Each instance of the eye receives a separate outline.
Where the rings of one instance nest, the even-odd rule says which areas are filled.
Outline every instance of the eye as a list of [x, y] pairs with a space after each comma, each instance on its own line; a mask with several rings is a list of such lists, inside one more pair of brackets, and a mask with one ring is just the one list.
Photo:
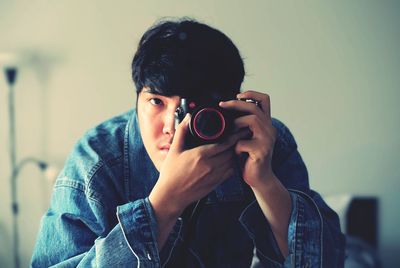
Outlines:
[[149, 102], [153, 105], [158, 106], [156, 105], [160, 105], [162, 104], [162, 100], [161, 100], [158, 98], [151, 98], [150, 100], [149, 98]]

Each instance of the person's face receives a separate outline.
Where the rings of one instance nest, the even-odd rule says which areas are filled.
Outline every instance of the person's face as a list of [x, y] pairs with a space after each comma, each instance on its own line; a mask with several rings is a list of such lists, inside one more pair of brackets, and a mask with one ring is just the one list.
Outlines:
[[165, 159], [169, 150], [175, 131], [175, 120], [174, 113], [180, 103], [180, 96], [174, 96], [168, 97], [151, 93], [148, 88], [143, 88], [143, 90], [139, 93], [137, 105], [137, 111], [141, 135], [145, 148], [156, 168], [160, 170], [163, 162]]

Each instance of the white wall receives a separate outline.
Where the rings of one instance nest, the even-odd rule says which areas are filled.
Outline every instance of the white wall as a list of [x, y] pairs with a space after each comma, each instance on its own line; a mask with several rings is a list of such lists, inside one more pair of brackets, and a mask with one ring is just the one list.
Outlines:
[[[393, 267], [400, 262], [400, 237], [397, 192], [399, 188], [398, 168], [400, 157], [400, 144], [397, 133], [400, 129], [399, 111], [400, 83], [400, 28], [399, 22], [400, 2], [349, 1], [345, 2], [289, 1], [284, 3], [275, 1], [189, 1], [29, 1], [0, 0], [0, 53], [8, 52], [37, 57], [23, 62], [16, 87], [17, 103], [18, 158], [33, 155], [46, 159], [50, 162], [61, 165], [77, 139], [90, 127], [133, 106], [135, 101], [134, 87], [130, 79], [130, 62], [141, 34], [157, 19], [163, 16], [191, 16], [219, 28], [234, 40], [245, 59], [247, 74], [243, 88], [259, 90], [271, 95], [273, 116], [282, 119], [293, 131], [304, 159], [308, 165], [312, 187], [324, 194], [347, 193], [379, 196], [381, 204], [380, 249], [385, 267]], [[32, 251], [40, 217], [47, 208], [51, 186], [34, 166], [24, 168], [19, 179], [19, 194], [21, 205], [20, 223], [22, 264], [26, 268]], [[7, 88], [2, 74], [0, 83], [0, 267], [12, 267], [11, 215], [10, 210], [7, 103]]]

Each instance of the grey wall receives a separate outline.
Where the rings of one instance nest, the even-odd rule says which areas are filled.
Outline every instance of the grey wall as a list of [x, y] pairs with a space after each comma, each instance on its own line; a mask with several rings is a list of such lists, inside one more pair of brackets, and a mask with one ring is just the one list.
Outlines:
[[[130, 61], [142, 33], [157, 19], [164, 16], [191, 16], [219, 28], [234, 40], [245, 59], [247, 74], [243, 88], [257, 90], [271, 94], [273, 116], [283, 120], [293, 131], [309, 170], [312, 187], [324, 194], [352, 193], [359, 195], [371, 195], [380, 197], [380, 251], [385, 267], [393, 267], [399, 262], [400, 238], [397, 192], [399, 188], [398, 166], [400, 158], [398, 133], [400, 129], [399, 111], [400, 83], [399, 22], [400, 2], [379, 1], [300, 1], [245, 1], [113, 1], [22, 1], [0, 0], [0, 53], [13, 52], [21, 58], [19, 79], [15, 88], [17, 101], [18, 158], [34, 155], [61, 166], [76, 140], [89, 128], [107, 118], [131, 108], [135, 102], [134, 89], [130, 79]], [[19, 179], [21, 250], [24, 268], [28, 265], [41, 216], [47, 208], [52, 186], [34, 166], [26, 166]], [[0, 77], [0, 267], [12, 267], [12, 250], [11, 228], [7, 118], [7, 89], [4, 76]]]

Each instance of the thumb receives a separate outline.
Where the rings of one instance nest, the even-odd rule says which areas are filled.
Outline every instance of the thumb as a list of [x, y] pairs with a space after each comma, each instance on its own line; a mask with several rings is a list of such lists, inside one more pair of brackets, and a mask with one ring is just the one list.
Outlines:
[[173, 138], [173, 141], [171, 145], [171, 150], [181, 152], [179, 151], [183, 151], [185, 144], [185, 138], [189, 124], [190, 119], [190, 115], [188, 112], [182, 121], [178, 126], [175, 132], [175, 134]]

